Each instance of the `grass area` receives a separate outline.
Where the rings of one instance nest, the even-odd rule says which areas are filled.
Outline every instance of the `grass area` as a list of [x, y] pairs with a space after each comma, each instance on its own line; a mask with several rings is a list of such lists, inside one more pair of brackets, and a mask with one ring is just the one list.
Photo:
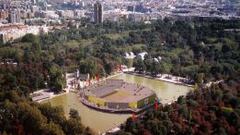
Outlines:
[[141, 49], [141, 48], [147, 46], [144, 44], [132, 44], [134, 45], [129, 45], [123, 46], [120, 48], [117, 49], [122, 50], [126, 52], [130, 52], [134, 50]]
[[222, 111], [228, 113], [230, 113], [234, 111], [233, 108], [229, 107], [221, 107]]
[[[136, 32], [139, 30], [127, 30], [129, 31], [125, 31], [120, 33], [115, 33], [105, 34], [105, 36], [111, 39], [116, 40], [120, 38], [127, 37], [128, 36], [130, 32]], [[140, 31], [148, 31], [152, 30], [149, 28], [147, 28], [142, 30]]]
[[147, 45], [143, 44], [135, 44], [131, 46], [137, 48], [145, 47]]
[[167, 56], [175, 58], [177, 58], [180, 54], [181, 53], [185, 50], [180, 48], [175, 48], [177, 49], [174, 49], [168, 52], [163, 52], [162, 56], [163, 54], [163, 56]]
[[79, 46], [79, 42], [75, 40], [71, 40], [69, 41], [64, 44], [65, 47], [70, 48], [78, 48]]
[[96, 38], [92, 38], [88, 39], [82, 39], [78, 41], [76, 40], [72, 40], [65, 42], [64, 46], [68, 48], [78, 48], [79, 46], [79, 45], [84, 47], [87, 46], [92, 45], [96, 40]]
[[105, 36], [111, 39], [116, 40], [120, 38], [122, 38], [128, 36], [129, 32], [130, 31], [125, 31], [127, 32], [117, 33], [105, 34]]
[[217, 41], [217, 38], [214, 38], [210, 37], [212, 38], [207, 38], [206, 42], [207, 40], [207, 44], [214, 43]]
[[89, 39], [84, 39], [80, 40], [79, 45], [80, 43], [80, 45], [85, 47], [86, 46], [92, 45], [96, 40], [96, 38], [91, 38]]

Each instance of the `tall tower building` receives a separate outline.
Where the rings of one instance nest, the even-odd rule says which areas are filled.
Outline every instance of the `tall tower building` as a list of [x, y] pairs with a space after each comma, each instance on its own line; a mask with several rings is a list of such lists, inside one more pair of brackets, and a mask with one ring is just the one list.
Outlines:
[[94, 22], [97, 23], [102, 23], [103, 21], [103, 8], [102, 4], [98, 1], [94, 4]]
[[12, 10], [14, 11], [10, 11], [9, 16], [9, 22], [12, 23], [20, 23], [21, 21], [20, 16], [20, 12], [17, 10]]
[[37, 0], [31, 0], [32, 4], [36, 5], [37, 4]]

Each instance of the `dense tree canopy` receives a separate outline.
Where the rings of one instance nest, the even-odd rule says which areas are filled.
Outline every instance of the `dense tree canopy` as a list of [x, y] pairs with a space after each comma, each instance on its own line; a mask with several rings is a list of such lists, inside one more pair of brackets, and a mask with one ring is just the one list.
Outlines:
[[154, 21], [150, 24], [125, 22], [123, 23], [106, 21], [102, 24], [96, 25], [85, 22], [78, 29], [74, 28], [55, 30], [46, 34], [42, 34], [38, 36], [28, 34], [20, 40], [16, 40], [14, 43], [0, 44], [0, 134], [90, 134], [90, 130], [82, 126], [80, 122], [80, 115], [75, 111], [71, 109], [69, 119], [64, 118], [62, 109], [48, 105], [41, 105], [31, 102], [29, 98], [29, 93], [39, 89], [49, 88], [55, 92], [61, 92], [65, 86], [65, 73], [76, 71], [78, 68], [81, 73], [89, 73], [92, 78], [97, 75], [102, 76], [111, 75], [122, 63], [132, 67], [131, 61], [124, 58], [125, 52], [132, 52], [136, 54], [146, 51], [149, 54], [143, 59], [137, 56], [133, 61], [133, 65], [139, 73], [150, 73], [154, 76], [158, 74], [168, 73], [193, 79], [196, 83], [200, 84], [218, 80], [226, 80], [226, 83], [206, 89], [200, 89], [191, 93], [185, 98], [181, 97], [177, 102], [169, 106], [162, 107], [157, 111], [150, 111], [145, 114], [143, 118], [137, 121], [128, 120], [123, 128], [122, 133], [131, 134], [193, 134], [197, 133], [202, 134], [239, 134], [239, 84], [239, 80], [233, 79], [239, 77], [240, 65], [240, 20], [232, 20], [210, 19], [209, 20], [199, 19], [188, 21], [179, 21], [168, 19]]

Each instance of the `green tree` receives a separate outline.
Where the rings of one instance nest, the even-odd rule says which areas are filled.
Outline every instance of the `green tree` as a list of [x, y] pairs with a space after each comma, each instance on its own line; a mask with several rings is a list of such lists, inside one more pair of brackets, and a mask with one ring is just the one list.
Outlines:
[[77, 110], [71, 108], [69, 113], [70, 117], [70, 118], [74, 119], [81, 120], [81, 119]]
[[146, 68], [144, 61], [139, 57], [135, 58], [133, 63], [133, 67], [135, 67], [135, 70], [142, 73], [143, 72], [147, 69]]
[[49, 81], [48, 83], [51, 90], [53, 90], [53, 91], [58, 93], [58, 92], [62, 91], [65, 86], [66, 82], [64, 73], [62, 72], [61, 68], [55, 65], [54, 65], [52, 66], [51, 67], [49, 73]]
[[161, 65], [159, 64], [160, 63], [153, 60], [151, 65], [152, 65], [150, 70], [152, 75], [155, 76], [160, 73], [160, 70], [162, 70]]
[[205, 77], [204, 73], [198, 73], [200, 74], [196, 74], [196, 79], [195, 79], [197, 84], [203, 84], [204, 80], [204, 75]]
[[60, 125], [53, 123], [51, 120], [50, 123], [49, 123], [45, 125], [44, 124], [42, 131], [43, 129], [43, 134], [56, 135], [65, 135], [64, 131], [61, 129], [61, 126], [58, 126]]
[[22, 42], [27, 42], [39, 44], [40, 42], [40, 41], [39, 37], [32, 34], [26, 34], [26, 35], [22, 37]]

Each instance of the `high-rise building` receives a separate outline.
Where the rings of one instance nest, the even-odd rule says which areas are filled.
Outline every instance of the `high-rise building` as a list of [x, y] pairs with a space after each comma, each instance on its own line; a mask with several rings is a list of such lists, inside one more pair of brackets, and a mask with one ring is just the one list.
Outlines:
[[43, 4], [43, 10], [46, 11], [48, 10], [48, 3], [45, 1]]
[[127, 11], [135, 12], [133, 11], [135, 11], [135, 7], [133, 6], [127, 6]]
[[94, 5], [94, 22], [97, 23], [102, 23], [103, 21], [103, 7], [101, 3], [97, 1]]
[[37, 4], [37, 0], [31, 0], [32, 4], [36, 5]]
[[20, 12], [17, 10], [12, 10], [11, 12], [10, 10], [9, 17], [9, 22], [12, 23], [20, 23], [21, 21], [20, 16]]

